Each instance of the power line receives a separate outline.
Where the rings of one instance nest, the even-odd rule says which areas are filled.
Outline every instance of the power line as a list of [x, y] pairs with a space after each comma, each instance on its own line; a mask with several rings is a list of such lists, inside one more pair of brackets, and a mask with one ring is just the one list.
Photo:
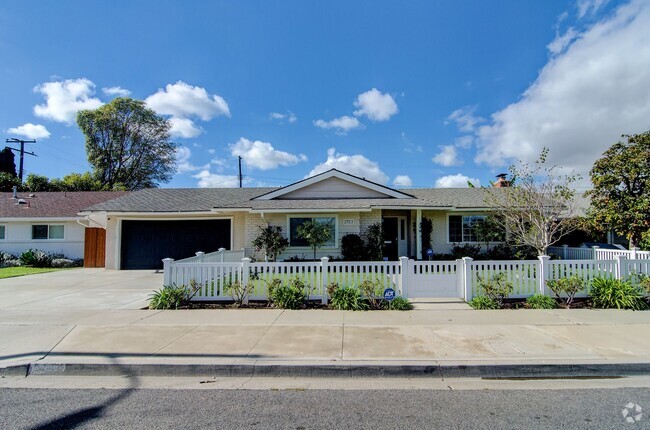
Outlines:
[[24, 154], [26, 154], [34, 156], [38, 156], [33, 152], [26, 152], [24, 147], [25, 143], [36, 143], [36, 139], [29, 140], [25, 140], [13, 138], [6, 139], [6, 143], [20, 143], [20, 149], [10, 147], [6, 147], [15, 152], [20, 152], [19, 171], [19, 180], [22, 185], [23, 180]]

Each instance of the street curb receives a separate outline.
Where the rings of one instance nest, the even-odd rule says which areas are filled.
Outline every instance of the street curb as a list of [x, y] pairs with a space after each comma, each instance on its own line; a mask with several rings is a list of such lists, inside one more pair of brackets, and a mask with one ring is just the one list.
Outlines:
[[487, 364], [447, 365], [434, 363], [430, 365], [388, 364], [266, 364], [262, 363], [234, 364], [110, 364], [54, 363], [33, 363], [28, 365], [0, 368], [0, 376], [30, 376], [34, 375], [65, 376], [113, 376], [198, 377], [293, 377], [316, 378], [389, 378], [393, 377], [408, 378], [456, 378], [533, 379], [607, 378], [650, 375], [650, 363], [559, 364], [511, 364], [493, 365]]

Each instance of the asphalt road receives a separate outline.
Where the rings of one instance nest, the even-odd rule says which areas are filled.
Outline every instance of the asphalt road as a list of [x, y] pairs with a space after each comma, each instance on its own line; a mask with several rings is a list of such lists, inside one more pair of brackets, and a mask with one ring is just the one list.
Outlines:
[[[414, 429], [418, 428], [435, 429], [626, 429], [650, 428], [650, 389], [644, 388], [565, 390], [479, 390], [457, 391], [425, 390], [178, 390], [152, 389], [9, 389], [0, 389], [0, 429], [60, 429], [83, 428], [122, 429], [157, 429], [172, 428], [195, 429], [211, 428], [218, 429], [242, 428], [265, 429]], [[643, 408], [641, 419], [633, 423], [626, 423], [621, 410], [632, 401]]]

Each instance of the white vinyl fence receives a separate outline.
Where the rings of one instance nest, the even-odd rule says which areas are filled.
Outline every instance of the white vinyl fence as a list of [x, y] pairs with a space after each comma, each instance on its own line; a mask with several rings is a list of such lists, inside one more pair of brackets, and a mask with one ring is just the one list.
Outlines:
[[456, 297], [470, 300], [481, 293], [481, 280], [487, 280], [502, 272], [514, 288], [511, 298], [526, 298], [536, 293], [551, 294], [545, 282], [576, 275], [583, 279], [587, 286], [582, 296], [589, 295], [588, 286], [594, 277], [625, 279], [634, 274], [650, 275], [650, 259], [629, 260], [623, 255], [610, 260], [552, 260], [547, 256], [541, 256], [538, 260], [476, 261], [468, 257], [454, 261], [414, 261], [402, 256], [398, 262], [332, 262], [326, 257], [316, 262], [252, 262], [248, 257], [236, 262], [210, 262], [164, 259], [164, 285], [194, 285], [200, 287], [192, 300], [201, 301], [229, 301], [233, 299], [232, 286], [245, 286], [251, 290], [245, 300], [264, 300], [268, 298], [268, 285], [274, 279], [278, 279], [284, 284], [297, 279], [309, 287], [309, 299], [328, 303], [327, 286], [335, 282], [341, 287], [358, 286], [368, 279], [381, 289], [393, 288], [398, 295], [408, 298], [439, 297]]
[[557, 256], [563, 260], [585, 260], [589, 259], [600, 260], [612, 260], [619, 256], [624, 256], [631, 260], [641, 260], [650, 259], [650, 251], [640, 251], [637, 247], [630, 250], [608, 249], [603, 249], [597, 246], [591, 248], [579, 247], [570, 247], [566, 245], [562, 246], [553, 246], [548, 248], [547, 252]]
[[197, 252], [195, 256], [176, 261], [176, 263], [193, 263], [202, 262], [206, 263], [211, 262], [215, 263], [218, 262], [222, 263], [227, 262], [240, 262], [245, 256], [245, 249], [228, 251], [224, 248], [219, 248], [218, 250], [211, 253]]

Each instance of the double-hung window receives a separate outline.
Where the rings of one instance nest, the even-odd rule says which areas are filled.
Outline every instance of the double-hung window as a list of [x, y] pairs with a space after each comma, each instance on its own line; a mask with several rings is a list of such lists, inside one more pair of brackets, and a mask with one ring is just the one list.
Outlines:
[[37, 240], [60, 239], [64, 239], [64, 225], [48, 225], [32, 225], [32, 239]]
[[4, 225], [0, 225], [0, 240], [4, 240], [6, 236], [6, 226]]
[[449, 218], [449, 225], [448, 238], [450, 243], [467, 242], [478, 242], [480, 241], [478, 229], [479, 229], [479, 224], [485, 221], [486, 216], [482, 215], [472, 215], [468, 216], [452, 215]]
[[302, 216], [298, 217], [289, 217], [289, 241], [291, 247], [308, 247], [309, 245], [307, 240], [299, 236], [297, 228], [308, 222], [315, 222], [328, 225], [330, 230], [330, 236], [327, 242], [322, 246], [327, 247], [334, 247], [336, 243], [336, 217], [329, 216], [317, 217], [306, 217]]

